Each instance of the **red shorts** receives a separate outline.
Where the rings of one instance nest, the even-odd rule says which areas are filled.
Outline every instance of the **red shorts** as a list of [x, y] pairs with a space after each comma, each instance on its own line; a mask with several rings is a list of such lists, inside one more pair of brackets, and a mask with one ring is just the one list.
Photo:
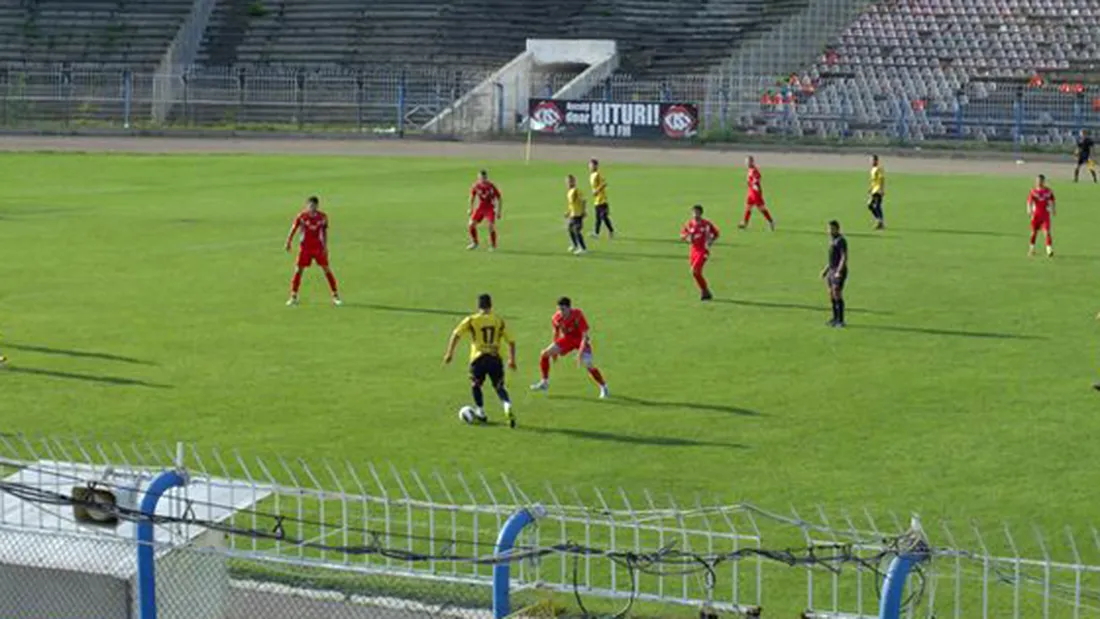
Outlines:
[[755, 207], [760, 208], [765, 207], [765, 202], [764, 198], [762, 194], [748, 194], [746, 198], [746, 207]]
[[487, 207], [479, 206], [474, 212], [471, 217], [471, 221], [474, 223], [479, 223], [484, 220], [488, 220], [490, 224], [495, 222], [496, 216], [495, 208], [491, 206]]
[[703, 250], [699, 250], [692, 248], [690, 256], [690, 262], [692, 269], [701, 269], [707, 261], [709, 257], [709, 251]]
[[[559, 355], [563, 356], [580, 349], [583, 344], [583, 339], [567, 338], [559, 338], [554, 341], [554, 345], [557, 347]], [[582, 350], [582, 355], [586, 352], [590, 353], [590, 349], [588, 350]]]
[[1034, 215], [1031, 220], [1031, 229], [1034, 231], [1042, 230], [1049, 231], [1051, 226], [1050, 214], [1044, 214], [1042, 215]]
[[326, 250], [321, 248], [313, 248], [301, 247], [297, 259], [297, 266], [300, 268], [307, 268], [314, 262], [321, 267], [328, 267], [329, 263]]

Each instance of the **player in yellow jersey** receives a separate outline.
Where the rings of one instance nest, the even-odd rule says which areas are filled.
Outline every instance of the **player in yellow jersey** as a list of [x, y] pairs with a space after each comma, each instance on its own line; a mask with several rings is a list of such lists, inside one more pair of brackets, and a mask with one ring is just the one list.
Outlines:
[[614, 237], [614, 228], [609, 217], [609, 205], [607, 197], [607, 185], [606, 180], [599, 168], [599, 161], [594, 158], [589, 161], [590, 179], [590, 184], [593, 196], [596, 219], [593, 238], [600, 238], [601, 224], [606, 225], [609, 239]]
[[880, 230], [885, 228], [882, 202], [883, 200], [886, 180], [884, 170], [880, 163], [878, 155], [872, 155], [871, 160], [869, 197], [868, 207], [875, 221], [874, 228]]
[[516, 359], [515, 343], [507, 332], [504, 320], [492, 313], [492, 301], [489, 294], [481, 294], [478, 299], [478, 312], [463, 319], [450, 335], [443, 361], [446, 365], [452, 361], [458, 342], [465, 334], [471, 337], [470, 374], [472, 385], [472, 393], [475, 404], [475, 415], [479, 421], [484, 422], [488, 420], [484, 410], [484, 398], [481, 388], [487, 376], [500, 399], [510, 427], [515, 428], [516, 424], [509, 395], [505, 387], [505, 371], [500, 351], [502, 345], [507, 343], [509, 352], [508, 368], [516, 370]]
[[565, 216], [571, 243], [569, 251], [577, 255], [585, 254], [587, 250], [583, 235], [583, 222], [585, 215], [585, 202], [577, 186], [576, 177], [571, 174], [566, 177], [567, 187], [567, 205]]

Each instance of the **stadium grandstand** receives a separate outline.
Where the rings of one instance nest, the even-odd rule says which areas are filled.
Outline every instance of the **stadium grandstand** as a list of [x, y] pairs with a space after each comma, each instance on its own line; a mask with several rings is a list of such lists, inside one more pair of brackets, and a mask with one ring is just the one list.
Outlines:
[[[1100, 0], [678, 0], [567, 0], [554, 4], [483, 0], [0, 0], [0, 80], [12, 84], [11, 71], [26, 71], [17, 94], [48, 91], [50, 80], [92, 89], [98, 81], [87, 73], [95, 68], [132, 70], [134, 100], [157, 99], [152, 116], [157, 120], [277, 122], [292, 115], [297, 123], [393, 123], [397, 106], [401, 122], [423, 126], [524, 51], [527, 40], [612, 40], [618, 51], [614, 71], [575, 96], [621, 100], [690, 100], [704, 108], [704, 125], [797, 135], [979, 138], [1061, 143], [1091, 114], [1100, 113], [1100, 99], [1090, 94], [1100, 54]], [[584, 71], [583, 66], [542, 67], [514, 99], [549, 95]], [[115, 81], [101, 79], [93, 108], [103, 115], [121, 115]], [[52, 109], [44, 94], [35, 97], [39, 111]], [[188, 97], [198, 105], [177, 105]]]
[[[826, 118], [815, 127], [836, 132], [838, 118], [852, 118], [857, 125], [878, 126], [890, 119], [910, 117], [916, 138], [958, 134], [986, 139], [1006, 138], [1015, 128], [1013, 109], [1026, 92], [1038, 125], [1031, 141], [1060, 143], [1071, 140], [1073, 118], [1057, 118], [1062, 111], [1081, 115], [1095, 104], [1083, 98], [1086, 83], [1094, 80], [1100, 64], [1100, 2], [1093, 0], [912, 0], [873, 4], [828, 47], [809, 71], [790, 80], [796, 97], [803, 97], [806, 118]], [[1001, 123], [966, 123], [967, 107], [1000, 108]], [[1079, 103], [1066, 105], [1066, 99], [1081, 98]]]

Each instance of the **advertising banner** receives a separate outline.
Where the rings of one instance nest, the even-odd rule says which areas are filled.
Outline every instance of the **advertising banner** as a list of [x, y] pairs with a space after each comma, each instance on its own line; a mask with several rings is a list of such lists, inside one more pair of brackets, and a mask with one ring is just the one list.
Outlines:
[[530, 130], [540, 133], [566, 136], [626, 139], [689, 139], [697, 135], [699, 120], [697, 105], [690, 103], [637, 102], [629, 103], [552, 99], [529, 99]]

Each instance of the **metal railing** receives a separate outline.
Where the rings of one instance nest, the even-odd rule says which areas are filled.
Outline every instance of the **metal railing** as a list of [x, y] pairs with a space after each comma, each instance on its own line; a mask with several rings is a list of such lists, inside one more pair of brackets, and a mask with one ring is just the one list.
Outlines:
[[[493, 541], [504, 520], [518, 509], [541, 503], [547, 513], [516, 545], [532, 556], [513, 565], [512, 581], [522, 603], [532, 604], [541, 596], [580, 596], [594, 605], [636, 603], [676, 614], [675, 608], [704, 606], [726, 612], [783, 614], [803, 610], [814, 616], [874, 616], [882, 573], [876, 564], [890, 540], [908, 528], [908, 519], [889, 512], [832, 513], [824, 508], [778, 513], [749, 504], [656, 495], [644, 490], [560, 489], [547, 484], [536, 491], [502, 475], [399, 471], [393, 467], [276, 456], [247, 456], [238, 451], [187, 447], [181, 452], [169, 445], [0, 436], [0, 475], [33, 486], [36, 480], [49, 492], [93, 481], [121, 492], [145, 486], [153, 472], [183, 464], [191, 477], [186, 489], [169, 497], [157, 544], [165, 551], [214, 552], [231, 566], [230, 579], [258, 597], [266, 590], [321, 599], [335, 588], [349, 596], [388, 597], [428, 605], [455, 599], [444, 591], [459, 590], [482, 609], [488, 597]], [[912, 588], [908, 617], [1100, 617], [1100, 532], [1094, 527], [1066, 529], [1054, 538], [1038, 530], [924, 522], [934, 556]], [[0, 565], [45, 556], [32, 534], [120, 542], [110, 530], [73, 528], [67, 507], [43, 506], [0, 493]], [[615, 556], [656, 557], [673, 550], [681, 563], [654, 570], [614, 560]], [[225, 540], [200, 551], [189, 541], [211, 526]]]
[[[177, 101], [160, 124], [150, 118], [164, 91], [157, 88], [155, 74], [78, 66], [32, 67], [0, 65], [0, 126], [10, 128], [47, 126], [136, 128], [181, 127], [234, 130], [241, 129], [333, 130], [392, 134], [423, 133], [422, 125], [486, 78], [486, 72], [469, 70], [376, 68], [368, 71], [250, 67], [193, 69], [170, 78], [179, 85]], [[923, 140], [980, 141], [1056, 146], [1069, 142], [1076, 131], [1100, 124], [1100, 86], [1083, 86], [1066, 93], [1064, 87], [984, 86], [963, 88], [949, 100], [906, 99], [896, 95], [880, 97], [858, 110], [842, 85], [836, 94], [806, 92], [788, 83], [787, 77], [720, 74], [643, 79], [618, 74], [594, 86], [587, 98], [623, 102], [648, 101], [685, 101], [699, 104], [702, 135], [712, 137], [767, 137], [795, 141], [811, 139], [916, 142]], [[527, 89], [530, 97], [543, 97], [575, 78], [575, 74], [534, 74]], [[505, 117], [500, 97], [487, 96], [479, 105], [491, 107], [498, 121], [492, 133], [522, 132], [525, 116]], [[432, 134], [469, 135], [474, 120], [455, 114], [432, 128]]]

